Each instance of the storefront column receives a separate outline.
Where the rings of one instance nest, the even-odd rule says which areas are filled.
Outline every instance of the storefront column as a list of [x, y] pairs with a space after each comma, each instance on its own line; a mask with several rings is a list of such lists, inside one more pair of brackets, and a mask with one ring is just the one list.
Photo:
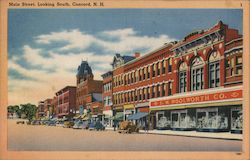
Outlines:
[[223, 86], [224, 86], [225, 78], [225, 69], [224, 56], [221, 56], [220, 65], [220, 85]]

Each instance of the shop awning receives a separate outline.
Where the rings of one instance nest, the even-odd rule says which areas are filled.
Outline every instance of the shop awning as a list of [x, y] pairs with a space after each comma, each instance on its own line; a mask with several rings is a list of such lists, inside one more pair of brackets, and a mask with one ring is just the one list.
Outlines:
[[72, 118], [77, 119], [81, 118], [81, 115], [79, 114], [77, 114]]
[[138, 120], [148, 115], [148, 113], [143, 112], [139, 112], [137, 113], [136, 113], [132, 115], [128, 116], [128, 120]]
[[123, 112], [120, 112], [116, 113], [117, 114], [113, 117], [111, 118], [114, 120], [120, 121], [123, 120], [123, 116], [124, 116]]
[[89, 116], [85, 113], [81, 116], [82, 120], [88, 120], [89, 118]]

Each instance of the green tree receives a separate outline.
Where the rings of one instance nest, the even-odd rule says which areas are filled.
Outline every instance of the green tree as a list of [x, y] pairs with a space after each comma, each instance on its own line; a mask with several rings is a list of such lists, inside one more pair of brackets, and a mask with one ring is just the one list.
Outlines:
[[8, 108], [8, 113], [14, 114], [15, 112], [20, 118], [21, 114], [21, 111], [18, 105], [12, 105], [8, 106], [7, 110]]
[[21, 106], [21, 113], [26, 115], [27, 119], [30, 121], [35, 117], [37, 109], [36, 105], [34, 105], [29, 103], [27, 104], [23, 104], [19, 105]]

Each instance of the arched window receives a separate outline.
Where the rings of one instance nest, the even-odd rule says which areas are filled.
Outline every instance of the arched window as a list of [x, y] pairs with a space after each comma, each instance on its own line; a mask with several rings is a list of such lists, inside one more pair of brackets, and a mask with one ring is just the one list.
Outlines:
[[203, 89], [204, 87], [204, 81], [203, 74], [204, 76], [203, 70], [204, 62], [201, 57], [197, 57], [192, 61], [191, 68], [191, 89], [192, 91], [199, 90]]
[[211, 53], [209, 59], [209, 88], [213, 88], [221, 86], [220, 85], [220, 66], [219, 62], [220, 58], [220, 54], [216, 51], [215, 51]]
[[187, 83], [186, 85], [187, 79], [187, 72], [186, 74], [187, 70], [187, 64], [184, 62], [182, 62], [179, 67], [179, 93], [186, 92], [187, 90]]

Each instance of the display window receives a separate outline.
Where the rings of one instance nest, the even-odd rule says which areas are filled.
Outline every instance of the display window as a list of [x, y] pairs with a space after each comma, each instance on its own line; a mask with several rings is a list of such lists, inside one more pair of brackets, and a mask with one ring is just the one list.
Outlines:
[[156, 113], [156, 125], [157, 129], [169, 129], [171, 124], [170, 117], [170, 112], [168, 111], [160, 111]]
[[207, 108], [197, 109], [197, 129], [210, 129], [227, 130], [229, 126], [228, 124], [229, 122], [229, 117], [228, 108], [226, 107], [220, 108], [217, 107], [213, 108]]
[[181, 110], [171, 111], [171, 122], [172, 120], [171, 126], [172, 128], [176, 128], [191, 129], [195, 128], [196, 126], [195, 110], [193, 109], [184, 109], [186, 110]]
[[242, 109], [242, 107], [233, 107], [231, 110], [231, 130], [240, 131], [242, 131], [243, 125]]

